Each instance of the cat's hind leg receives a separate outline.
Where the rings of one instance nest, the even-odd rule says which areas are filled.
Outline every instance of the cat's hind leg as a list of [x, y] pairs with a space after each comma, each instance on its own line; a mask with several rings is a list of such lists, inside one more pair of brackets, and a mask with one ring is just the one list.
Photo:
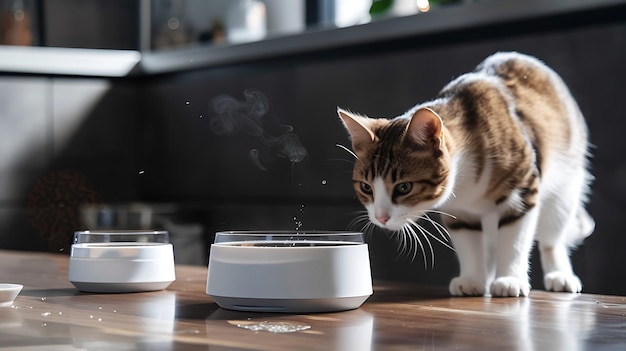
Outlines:
[[544, 200], [544, 210], [539, 221], [537, 231], [537, 237], [544, 276], [544, 285], [547, 290], [576, 293], [582, 291], [582, 283], [573, 271], [570, 260], [569, 253], [570, 248], [578, 243], [593, 232], [596, 224], [580, 204], [579, 194], [564, 195], [554, 196]]

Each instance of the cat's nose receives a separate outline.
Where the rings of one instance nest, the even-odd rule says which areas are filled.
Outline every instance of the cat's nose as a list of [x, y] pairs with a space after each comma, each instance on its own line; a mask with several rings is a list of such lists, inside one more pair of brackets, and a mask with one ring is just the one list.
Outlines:
[[387, 223], [390, 218], [390, 216], [388, 215], [380, 215], [375, 217], [377, 221], [384, 225]]

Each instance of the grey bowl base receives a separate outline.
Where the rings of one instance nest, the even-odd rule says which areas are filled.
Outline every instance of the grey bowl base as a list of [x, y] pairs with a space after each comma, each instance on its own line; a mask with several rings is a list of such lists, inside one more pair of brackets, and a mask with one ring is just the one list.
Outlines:
[[97, 293], [121, 293], [142, 292], [163, 290], [169, 286], [173, 281], [161, 282], [149, 282], [127, 283], [105, 283], [83, 282], [70, 281], [76, 288], [82, 292]]
[[211, 295], [214, 301], [222, 308], [231, 310], [251, 312], [266, 312], [289, 313], [305, 313], [328, 312], [342, 311], [355, 309], [361, 306], [369, 297], [369, 295], [361, 296], [337, 298], [307, 299], [279, 299], [257, 298], [244, 298], [217, 296]]

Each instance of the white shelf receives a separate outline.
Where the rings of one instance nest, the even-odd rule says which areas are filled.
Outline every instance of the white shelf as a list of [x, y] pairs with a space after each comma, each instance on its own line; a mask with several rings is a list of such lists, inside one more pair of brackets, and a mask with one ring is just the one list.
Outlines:
[[144, 52], [124, 50], [112, 50], [0, 46], [0, 72], [38, 74], [116, 77], [159, 74], [269, 58], [365, 44], [397, 39], [425, 36], [446, 32], [467, 30], [501, 24], [597, 10], [617, 8], [623, 10], [626, 0], [485, 0], [472, 3], [435, 9], [427, 13], [387, 19], [349, 27], [311, 30], [298, 34], [266, 39], [261, 41], [234, 45], [208, 45], [158, 52]]

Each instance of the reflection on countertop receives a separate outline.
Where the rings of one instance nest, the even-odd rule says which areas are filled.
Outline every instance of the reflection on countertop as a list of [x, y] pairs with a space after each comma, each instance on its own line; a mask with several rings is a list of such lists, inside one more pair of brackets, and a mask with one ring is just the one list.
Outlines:
[[435, 350], [617, 350], [626, 347], [626, 297], [532, 291], [528, 298], [450, 297], [445, 289], [387, 282], [376, 282], [374, 295], [359, 309], [344, 312], [311, 314], [259, 313], [222, 310], [204, 293], [207, 267], [177, 266], [177, 281], [164, 291], [126, 294], [84, 294], [75, 290], [67, 280], [67, 256], [52, 254], [0, 251], [0, 277], [4, 280], [25, 284], [25, 288], [11, 307], [0, 308], [0, 340], [3, 347], [61, 349], [118, 350], [152, 349], [161, 350], [301, 350], [314, 349], [337, 350], [397, 350], [412, 349]]

